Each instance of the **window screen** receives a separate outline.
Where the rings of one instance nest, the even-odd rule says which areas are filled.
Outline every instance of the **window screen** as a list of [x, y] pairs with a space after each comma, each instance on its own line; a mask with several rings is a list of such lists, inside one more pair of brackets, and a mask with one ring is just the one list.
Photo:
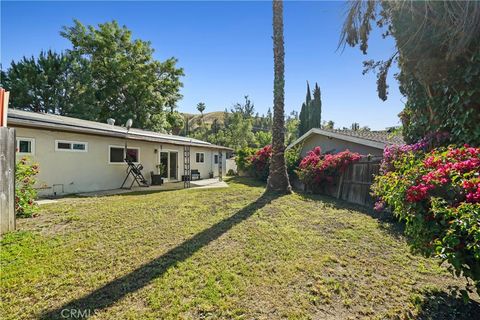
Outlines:
[[218, 164], [219, 160], [219, 156], [218, 155], [214, 155], [214, 164]]
[[110, 162], [114, 163], [123, 162], [124, 162], [124, 148], [112, 147], [110, 147]]
[[62, 142], [58, 142], [57, 145], [57, 149], [68, 150], [72, 149], [71, 148], [71, 144], [70, 143]]
[[72, 145], [72, 149], [75, 150], [86, 150], [86, 145], [82, 143], [75, 143]]
[[33, 143], [29, 140], [19, 140], [18, 145], [18, 152], [23, 153], [31, 153], [32, 151], [32, 147], [31, 143]]
[[66, 141], [56, 141], [56, 150], [68, 151], [87, 152], [87, 144], [86, 142]]

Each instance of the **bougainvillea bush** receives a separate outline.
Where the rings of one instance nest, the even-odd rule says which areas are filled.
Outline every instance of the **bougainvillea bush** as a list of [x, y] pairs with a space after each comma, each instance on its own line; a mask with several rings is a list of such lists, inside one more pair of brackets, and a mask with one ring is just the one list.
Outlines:
[[321, 147], [316, 147], [308, 152], [306, 156], [300, 162], [297, 174], [301, 182], [310, 190], [316, 192], [320, 191], [330, 184], [334, 183], [336, 177], [338, 177], [352, 163], [359, 160], [362, 157], [357, 153], [353, 153], [348, 150], [335, 154], [321, 154]]
[[32, 164], [25, 156], [16, 164], [15, 181], [15, 208], [17, 216], [26, 217], [32, 217], [38, 208], [37, 205], [34, 201], [37, 195], [37, 191], [34, 189], [35, 179], [39, 171], [38, 164]]
[[383, 152], [383, 156], [380, 168], [380, 173], [383, 174], [394, 169], [393, 166], [394, 161], [395, 161], [404, 154], [410, 152], [419, 153], [423, 152], [427, 152], [437, 147], [448, 144], [451, 135], [447, 132], [434, 132], [427, 135], [423, 138], [413, 144], [399, 145], [390, 145], [385, 147]]
[[450, 263], [451, 270], [456, 276], [463, 275], [468, 278], [473, 279], [477, 292], [480, 292], [480, 148], [472, 147], [466, 145], [462, 147], [441, 147], [425, 153], [412, 150], [397, 155], [394, 161], [390, 161], [390, 169], [375, 178], [375, 182], [372, 187], [373, 193], [381, 200], [375, 206], [380, 209], [385, 205], [392, 209], [395, 216], [406, 223], [405, 231], [414, 250], [428, 256], [436, 256]]
[[269, 168], [270, 162], [272, 155], [272, 145], [268, 145], [256, 151], [256, 152], [248, 158], [250, 173], [255, 177], [262, 180], [266, 181], [268, 177], [269, 173]]
[[[243, 166], [248, 173], [252, 176], [263, 181], [267, 181], [269, 173], [269, 168], [272, 155], [272, 145], [266, 145], [266, 146], [254, 152], [249, 156], [246, 157]], [[291, 182], [296, 176], [295, 170], [297, 169], [300, 160], [300, 149], [296, 147], [285, 151], [285, 160], [287, 171]], [[237, 159], [237, 167], [239, 161]]]

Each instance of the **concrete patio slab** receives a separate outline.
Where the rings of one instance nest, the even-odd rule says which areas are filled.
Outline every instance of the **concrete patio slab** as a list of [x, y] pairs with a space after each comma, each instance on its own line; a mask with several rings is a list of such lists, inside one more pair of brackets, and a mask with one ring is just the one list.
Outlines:
[[49, 204], [53, 203], [57, 203], [58, 201], [59, 200], [45, 199], [41, 199], [39, 200], [35, 200], [36, 204], [41, 205]]
[[[117, 189], [98, 191], [82, 193], [77, 194], [78, 196], [85, 197], [96, 197], [116, 195], [138, 192], [145, 192], [166, 191], [183, 189], [185, 184], [181, 181], [176, 182], [167, 182], [160, 186], [155, 186], [143, 187], [135, 186], [130, 189]], [[190, 185], [191, 185], [190, 189], [222, 188], [228, 187], [228, 184], [223, 181], [221, 181], [217, 178], [213, 178], [211, 179], [205, 179], [201, 180], [191, 181]]]

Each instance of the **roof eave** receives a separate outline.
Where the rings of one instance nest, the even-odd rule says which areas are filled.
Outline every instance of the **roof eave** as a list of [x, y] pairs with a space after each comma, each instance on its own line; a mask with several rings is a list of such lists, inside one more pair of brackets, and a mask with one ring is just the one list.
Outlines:
[[383, 150], [387, 144], [387, 143], [376, 141], [374, 141], [358, 137], [349, 136], [347, 135], [343, 135], [339, 133], [327, 131], [321, 129], [313, 128], [296, 140], [285, 149], [290, 149], [313, 134], [317, 134], [341, 140], [355, 143]]
[[87, 134], [120, 138], [126, 138], [132, 140], [155, 142], [176, 145], [199, 147], [203, 147], [211, 149], [219, 149], [231, 151], [233, 149], [221, 146], [214, 145], [206, 143], [205, 144], [165, 139], [166, 138], [154, 137], [145, 135], [129, 133], [126, 131], [114, 131], [92, 128], [55, 123], [40, 121], [32, 119], [27, 119], [13, 116], [9, 116], [8, 123], [13, 125], [34, 128], [40, 128], [53, 130]]

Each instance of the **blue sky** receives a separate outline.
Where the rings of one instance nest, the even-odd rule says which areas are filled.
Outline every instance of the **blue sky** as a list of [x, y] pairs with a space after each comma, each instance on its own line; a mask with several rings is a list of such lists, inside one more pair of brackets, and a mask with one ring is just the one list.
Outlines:
[[[185, 69], [183, 98], [178, 104], [180, 112], [196, 112], [195, 105], [201, 101], [206, 103], [208, 111], [221, 111], [242, 100], [247, 93], [254, 103], [258, 112], [265, 113], [273, 103], [273, 82], [272, 17], [270, 1], [248, 2], [243, 1], [213, 2], [91, 2], [22, 2], [1, 0], [1, 61], [4, 69], [13, 61], [25, 56], [37, 55], [42, 49], [60, 51], [70, 47], [70, 43], [58, 34], [62, 26], [71, 25], [74, 18], [85, 24], [95, 24], [115, 20], [131, 29], [134, 37], [150, 41], [155, 50], [155, 58], [162, 60], [172, 56], [179, 60], [178, 65]], [[382, 40], [379, 31], [374, 32], [367, 57], [363, 55], [358, 48], [347, 48], [343, 51], [336, 51], [346, 6], [345, 2], [335, 1], [302, 2], [290, 1], [285, 3], [284, 11], [286, 64], [286, 113], [299, 109], [305, 98], [307, 79], [312, 85], [317, 81], [322, 91], [322, 120], [334, 120], [336, 127], [349, 126], [353, 121], [377, 129], [400, 124], [397, 115], [402, 110], [404, 98], [399, 93], [397, 83], [390, 74], [390, 97], [383, 103], [376, 95], [376, 77], [372, 74], [362, 75], [362, 60], [386, 58], [395, 50], [392, 39]]]

